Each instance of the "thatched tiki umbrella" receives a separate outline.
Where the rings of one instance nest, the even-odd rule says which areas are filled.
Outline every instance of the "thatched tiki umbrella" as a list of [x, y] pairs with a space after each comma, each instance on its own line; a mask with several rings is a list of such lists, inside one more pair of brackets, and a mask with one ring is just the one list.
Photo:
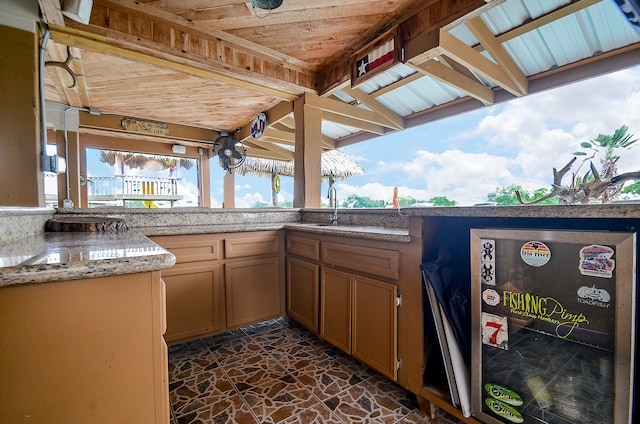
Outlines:
[[116, 166], [122, 176], [124, 173], [124, 166], [131, 168], [142, 169], [150, 165], [158, 166], [162, 169], [168, 169], [174, 166], [179, 166], [186, 169], [190, 169], [193, 165], [195, 160], [191, 158], [177, 158], [168, 156], [154, 155], [107, 150], [100, 150], [100, 161], [111, 166]]
[[[283, 161], [259, 158], [247, 157], [244, 163], [236, 170], [240, 175], [244, 175], [248, 174], [260, 177], [267, 177], [271, 178], [272, 202], [273, 206], [278, 206], [277, 196], [279, 191], [279, 176], [294, 176], [294, 161]], [[354, 159], [342, 151], [334, 149], [323, 152], [321, 156], [321, 174], [323, 179], [328, 181], [331, 187], [337, 179], [343, 180], [354, 175], [362, 175], [364, 170]]]

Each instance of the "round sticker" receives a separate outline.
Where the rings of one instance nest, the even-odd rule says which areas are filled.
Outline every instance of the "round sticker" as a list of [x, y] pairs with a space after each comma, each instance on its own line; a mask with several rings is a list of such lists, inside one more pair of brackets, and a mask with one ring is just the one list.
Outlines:
[[551, 257], [551, 252], [547, 245], [539, 241], [529, 241], [522, 246], [520, 253], [522, 260], [527, 264], [534, 267], [538, 267], [546, 265], [549, 261]]
[[500, 302], [500, 296], [498, 292], [496, 290], [492, 289], [487, 289], [482, 292], [482, 297], [485, 303], [490, 306], [495, 306], [499, 304]]
[[258, 113], [254, 118], [251, 125], [251, 134], [254, 139], [258, 139], [262, 137], [265, 131], [266, 127], [266, 121], [267, 119], [265, 113]]

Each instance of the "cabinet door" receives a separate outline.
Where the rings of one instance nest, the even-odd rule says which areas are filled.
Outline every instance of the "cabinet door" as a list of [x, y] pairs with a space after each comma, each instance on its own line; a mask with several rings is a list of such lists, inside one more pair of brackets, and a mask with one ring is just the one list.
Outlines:
[[246, 325], [277, 317], [282, 315], [280, 266], [279, 257], [267, 257], [267, 258], [244, 260], [225, 264], [227, 324], [229, 328]]
[[287, 258], [287, 314], [300, 323], [316, 333], [318, 332], [319, 275], [319, 265], [306, 261], [294, 258]]
[[397, 380], [397, 289], [395, 285], [355, 275], [353, 279], [353, 327], [352, 352], [353, 356], [361, 360], [384, 375], [394, 380]]
[[320, 334], [322, 338], [335, 346], [348, 353], [351, 353], [351, 298], [352, 274], [328, 268], [322, 268], [321, 275], [321, 295]]
[[214, 333], [225, 329], [225, 322], [224, 287], [222, 282], [220, 265], [207, 263], [188, 263], [176, 265], [162, 272], [162, 277], [166, 284], [167, 308], [167, 329], [165, 337], [169, 343]]

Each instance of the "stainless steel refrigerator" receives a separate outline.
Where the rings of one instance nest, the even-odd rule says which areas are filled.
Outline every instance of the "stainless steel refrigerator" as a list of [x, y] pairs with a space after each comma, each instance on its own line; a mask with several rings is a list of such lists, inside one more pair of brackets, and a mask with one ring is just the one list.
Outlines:
[[635, 233], [628, 232], [496, 229], [471, 229], [471, 341], [471, 414], [485, 423], [546, 423], [550, 424], [589, 423], [630, 423], [634, 377], [635, 290], [636, 280]]

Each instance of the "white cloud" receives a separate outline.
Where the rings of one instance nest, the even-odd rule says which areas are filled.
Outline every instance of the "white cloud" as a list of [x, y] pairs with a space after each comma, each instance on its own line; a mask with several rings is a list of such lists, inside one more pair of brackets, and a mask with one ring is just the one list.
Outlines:
[[252, 208], [257, 203], [261, 203], [270, 202], [270, 199], [265, 201], [261, 193], [245, 193], [244, 195], [235, 197], [235, 208]]

